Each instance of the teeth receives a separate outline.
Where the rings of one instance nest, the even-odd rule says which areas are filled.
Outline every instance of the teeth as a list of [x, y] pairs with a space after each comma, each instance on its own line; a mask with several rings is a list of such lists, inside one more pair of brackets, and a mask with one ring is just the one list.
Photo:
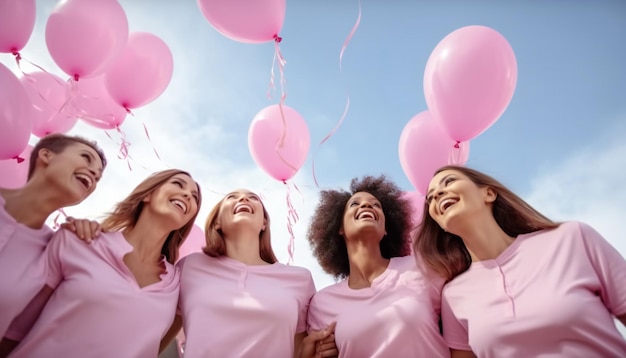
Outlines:
[[375, 214], [369, 211], [364, 211], [360, 213], [359, 213], [357, 217], [358, 220], [365, 218], [376, 219]]
[[171, 203], [178, 207], [182, 209], [183, 213], [186, 213], [187, 209], [185, 203], [177, 199], [175, 199], [171, 201]]
[[247, 204], [240, 204], [236, 206], [235, 205], [234, 213], [236, 214], [242, 212], [254, 213], [253, 212], [253, 210], [251, 206]]
[[93, 184], [92, 178], [90, 176], [83, 174], [79, 173], [75, 175], [78, 180], [85, 186], [87, 190], [89, 190]]
[[440, 202], [439, 207], [441, 212], [443, 212], [452, 205], [459, 201], [458, 200], [458, 199], [447, 198]]

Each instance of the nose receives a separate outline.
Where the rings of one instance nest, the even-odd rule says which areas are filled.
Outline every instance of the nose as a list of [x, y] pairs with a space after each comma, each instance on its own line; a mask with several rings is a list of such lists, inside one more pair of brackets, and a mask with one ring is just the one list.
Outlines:
[[372, 208], [373, 206], [369, 201], [365, 200], [364, 199], [361, 203], [360, 207], [367, 207]]
[[243, 194], [239, 197], [238, 201], [240, 201], [240, 202], [244, 200], [248, 201], [248, 199], [247, 195]]

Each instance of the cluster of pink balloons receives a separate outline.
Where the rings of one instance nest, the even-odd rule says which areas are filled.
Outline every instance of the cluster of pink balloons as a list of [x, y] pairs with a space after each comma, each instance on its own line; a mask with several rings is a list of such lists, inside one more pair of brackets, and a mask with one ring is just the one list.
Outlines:
[[517, 78], [517, 65], [514, 52], [507, 40], [499, 32], [484, 26], [468, 26], [456, 30], [441, 40], [430, 55], [425, 69], [423, 86], [428, 110], [417, 114], [408, 122], [403, 130], [399, 143], [399, 156], [403, 170], [416, 190], [413, 199], [417, 196], [422, 203], [431, 177], [439, 167], [449, 164], [465, 165], [469, 156], [469, 141], [482, 133], [501, 117], [511, 100], [515, 89]]
[[[47, 71], [27, 72], [19, 79], [7, 68], [0, 63], [0, 128], [5, 128], [0, 135], [0, 160], [21, 159], [31, 134], [41, 137], [51, 133], [66, 133], [81, 119], [87, 123], [101, 129], [119, 128], [130, 110], [146, 105], [161, 95], [170, 82], [173, 71], [173, 56], [167, 44], [161, 39], [153, 34], [145, 32], [129, 32], [128, 20], [122, 7], [117, 0], [60, 0], [46, 20], [45, 39], [49, 54], [61, 70], [70, 77], [67, 81]], [[11, 53], [20, 59], [20, 52], [28, 41], [33, 31], [36, 11], [35, 0], [2, 0], [0, 4], [0, 52]], [[25, 167], [22, 161], [10, 164]]]

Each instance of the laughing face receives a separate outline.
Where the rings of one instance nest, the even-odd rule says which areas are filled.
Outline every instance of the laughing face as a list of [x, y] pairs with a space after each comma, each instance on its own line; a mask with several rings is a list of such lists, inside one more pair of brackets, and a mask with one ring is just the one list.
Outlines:
[[43, 161], [46, 165], [46, 176], [49, 182], [56, 186], [63, 194], [67, 201], [66, 205], [73, 205], [82, 201], [90, 195], [96, 188], [98, 182], [102, 175], [103, 165], [99, 155], [94, 149], [87, 145], [80, 143], [70, 145], [59, 153], [55, 153], [47, 149], [42, 149], [39, 153], [39, 159]]
[[373, 232], [381, 239], [386, 235], [385, 224], [385, 217], [381, 203], [376, 197], [369, 193], [365, 192], [357, 192], [350, 198], [346, 204], [344, 211], [342, 230], [340, 232], [346, 239], [365, 232]]
[[222, 232], [227, 233], [232, 226], [242, 224], [251, 226], [255, 231], [260, 232], [265, 229], [264, 209], [260, 197], [256, 194], [246, 189], [238, 189], [225, 196], [221, 204], [219, 213], [217, 223]]
[[479, 214], [489, 212], [491, 209], [490, 204], [495, 200], [496, 196], [494, 190], [488, 187], [480, 187], [466, 176], [460, 172], [455, 170], [444, 170], [433, 177], [430, 183], [426, 198], [429, 206], [429, 215], [438, 223], [440, 227], [449, 232], [455, 232], [453, 227], [456, 220], [464, 217], [469, 220]]
[[165, 217], [171, 218], [175, 224], [175, 229], [178, 229], [188, 223], [196, 214], [198, 210], [199, 196], [197, 185], [191, 177], [185, 174], [180, 173], [173, 176], [165, 182], [152, 193], [144, 200], [153, 211]]

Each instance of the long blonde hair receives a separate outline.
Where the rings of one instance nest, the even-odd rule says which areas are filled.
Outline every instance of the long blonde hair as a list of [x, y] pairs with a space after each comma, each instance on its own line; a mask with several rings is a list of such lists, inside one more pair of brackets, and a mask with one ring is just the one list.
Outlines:
[[[226, 246], [224, 237], [221, 229], [217, 229], [216, 225], [222, 205], [225, 199], [224, 197], [213, 208], [206, 219], [205, 228], [206, 247], [203, 248], [203, 252], [209, 256], [214, 257], [226, 256]], [[265, 230], [262, 230], [259, 235], [259, 253], [262, 260], [268, 263], [272, 264], [278, 261], [273, 251], [271, 244], [270, 219], [269, 214], [262, 202], [263, 214], [265, 221]]]
[[[113, 211], [106, 217], [102, 223], [102, 229], [106, 231], [117, 231], [134, 228], [138, 221], [144, 205], [144, 199], [149, 195], [155, 191], [175, 175], [182, 174], [190, 176], [187, 172], [176, 169], [170, 169], [154, 173], [140, 183], [125, 199], [118, 203]], [[182, 227], [169, 233], [169, 234], [162, 248], [162, 253], [170, 263], [175, 263], [178, 258], [180, 247], [190, 232], [193, 226], [198, 213], [198, 212]], [[202, 202], [200, 187], [198, 183], [196, 183], [198, 190], [198, 211]]]
[[[435, 175], [447, 170], [454, 170], [466, 176], [479, 187], [489, 187], [493, 189], [497, 196], [492, 205], [492, 211], [495, 221], [506, 234], [512, 237], [545, 229], [556, 228], [559, 224], [547, 218], [502, 184], [493, 178], [476, 170], [465, 167], [450, 165], [441, 168], [436, 171]], [[472, 261], [469, 253], [462, 240], [459, 236], [444, 231], [429, 214], [429, 204], [425, 201], [424, 208], [424, 213], [420, 227], [414, 238], [414, 251], [420, 254], [424, 261], [429, 267], [449, 281], [469, 269]]]

